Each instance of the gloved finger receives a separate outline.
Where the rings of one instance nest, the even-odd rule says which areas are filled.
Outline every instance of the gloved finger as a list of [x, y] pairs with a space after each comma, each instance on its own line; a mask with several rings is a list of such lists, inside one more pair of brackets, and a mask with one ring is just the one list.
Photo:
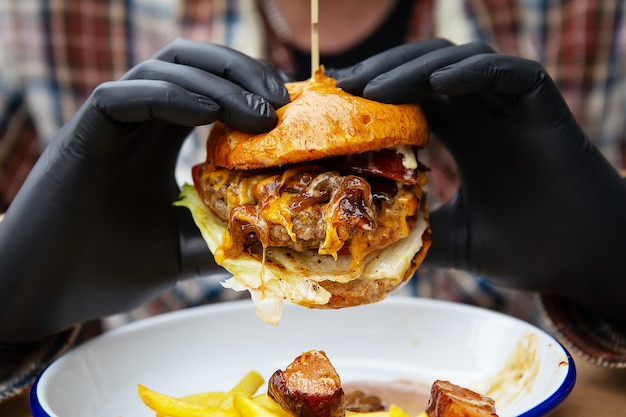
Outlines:
[[442, 206], [434, 210], [429, 213], [429, 224], [431, 228], [431, 235], [432, 241], [426, 257], [423, 262], [423, 265], [429, 267], [452, 267], [469, 270], [469, 254], [464, 242], [469, 242], [469, 231], [466, 224], [462, 220], [464, 216], [458, 216], [459, 199], [462, 194], [457, 194], [449, 201]]
[[510, 95], [519, 95], [526, 94], [538, 84], [546, 76], [542, 66], [536, 62], [513, 56], [497, 54], [481, 54], [472, 56], [434, 71], [431, 75], [431, 86], [435, 92], [448, 95], [459, 95], [466, 94], [487, 89], [493, 92]]
[[337, 86], [352, 94], [358, 95], [362, 95], [365, 87], [372, 79], [392, 69], [432, 51], [454, 45], [451, 42], [443, 39], [432, 39], [429, 40], [411, 43], [398, 46], [373, 56], [351, 67], [343, 69], [330, 69], [327, 73], [338, 80]]
[[269, 71], [266, 65], [236, 50], [220, 45], [195, 41], [179, 38], [170, 42], [154, 55], [154, 59], [198, 68], [228, 80], [240, 86], [244, 89], [263, 97], [268, 100], [276, 109], [289, 102], [289, 96], [279, 72], [275, 70]]
[[473, 42], [459, 46], [452, 46], [441, 48], [418, 57], [376, 77], [367, 84], [363, 91], [363, 96], [373, 100], [390, 103], [400, 103], [417, 101], [422, 96], [433, 92], [430, 85], [430, 77], [433, 72], [443, 67], [457, 62], [474, 55], [496, 52], [484, 42]]
[[289, 76], [286, 72], [281, 69], [276, 67], [267, 61], [268, 60], [260, 59], [256, 61], [261, 64], [265, 71], [272, 74], [276, 78], [280, 80], [281, 82], [285, 83], [297, 81], [294, 78]]
[[[487, 54], [473, 56], [434, 71], [431, 76], [430, 81], [432, 89], [438, 93], [448, 95], [456, 95], [473, 94], [481, 99], [491, 107], [501, 108], [504, 103], [514, 104], [520, 108], [519, 114], [524, 114], [532, 119], [533, 124], [541, 125], [552, 124], [568, 116], [567, 106], [562, 96], [542, 65], [537, 62], [518, 57], [498, 54]], [[498, 101], [495, 96], [507, 96]]]
[[135, 67], [126, 74], [125, 79], [132, 80], [143, 79], [169, 81], [187, 90], [210, 98], [219, 104], [221, 110], [218, 119], [229, 125], [250, 133], [261, 133], [269, 130], [277, 124], [277, 118], [274, 108], [265, 98], [244, 89], [240, 86], [219, 76], [191, 66], [180, 65], [152, 59], [143, 62]]
[[221, 109], [217, 103], [208, 97], [190, 92], [179, 86], [165, 81], [153, 80], [129, 80], [127, 81], [115, 81], [104, 83], [97, 87], [92, 96], [94, 106], [108, 117], [122, 123], [138, 123], [156, 119], [183, 126], [190, 127], [213, 123], [217, 118]]

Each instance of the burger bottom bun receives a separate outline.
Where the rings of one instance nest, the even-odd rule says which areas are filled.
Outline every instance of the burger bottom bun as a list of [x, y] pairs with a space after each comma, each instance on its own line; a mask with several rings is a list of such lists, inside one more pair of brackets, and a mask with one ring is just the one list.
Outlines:
[[327, 308], [332, 309], [356, 306], [380, 301], [401, 288], [414, 274], [426, 255], [431, 243], [430, 233], [428, 229], [421, 235], [422, 246], [412, 259], [409, 267], [404, 274], [401, 280], [397, 281], [392, 279], [371, 279], [359, 278], [345, 283], [341, 283], [330, 281], [323, 281], [319, 284], [331, 293], [331, 297], [327, 304], [312, 306], [318, 308]]
[[431, 243], [425, 202], [409, 236], [366, 256], [362, 262], [354, 265], [349, 256], [338, 255], [337, 261], [330, 255], [320, 255], [312, 251], [298, 252], [288, 248], [267, 248], [264, 263], [262, 254], [243, 253], [236, 258], [224, 258], [218, 250], [228, 225], [205, 205], [193, 186], [185, 185], [181, 193], [181, 200], [176, 203], [189, 209], [209, 248], [216, 256], [216, 261], [233, 275], [221, 285], [239, 291], [249, 291], [256, 307], [256, 314], [267, 323], [278, 324], [282, 314], [284, 300], [310, 308], [340, 308], [360, 305], [379, 301], [402, 286], [413, 274], [422, 261]]

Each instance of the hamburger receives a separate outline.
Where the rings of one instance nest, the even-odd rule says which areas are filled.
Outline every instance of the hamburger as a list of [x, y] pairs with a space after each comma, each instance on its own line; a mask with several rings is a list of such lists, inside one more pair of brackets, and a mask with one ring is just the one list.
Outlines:
[[249, 290], [258, 315], [265, 322], [277, 324], [280, 319], [284, 300], [311, 308], [342, 308], [380, 301], [405, 283], [421, 263], [430, 245], [427, 202], [424, 190], [427, 168], [417, 159], [417, 151], [428, 144], [428, 127], [421, 109], [415, 104], [385, 104], [349, 94], [336, 86], [336, 80], [323, 74], [322, 67], [310, 80], [286, 84], [292, 101], [277, 110], [278, 122], [274, 130], [261, 134], [248, 134], [219, 122], [214, 123], [207, 141], [207, 160], [193, 169], [194, 186], [184, 185], [178, 204], [188, 207], [216, 261], [233, 275], [221, 285], [240, 291]]

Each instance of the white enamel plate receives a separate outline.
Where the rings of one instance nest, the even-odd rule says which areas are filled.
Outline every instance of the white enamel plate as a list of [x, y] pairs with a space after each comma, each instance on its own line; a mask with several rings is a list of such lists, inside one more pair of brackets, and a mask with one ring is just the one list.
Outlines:
[[146, 417], [155, 415], [141, 401], [136, 393], [138, 383], [174, 397], [204, 391], [226, 391], [237, 383], [248, 371], [257, 370], [267, 380], [276, 369], [283, 369], [302, 352], [314, 349], [324, 350], [337, 370], [343, 382], [368, 381], [379, 383], [406, 380], [429, 387], [435, 379], [443, 379], [493, 396], [499, 416], [544, 416], [558, 406], [569, 394], [575, 382], [575, 365], [569, 354], [559, 342], [543, 331], [520, 320], [487, 310], [449, 302], [393, 296], [380, 303], [338, 310], [312, 310], [288, 304], [278, 326], [267, 325], [258, 319], [251, 301], [237, 301], [183, 310], [143, 320], [107, 333], [72, 350], [49, 366], [41, 375], [31, 392], [31, 407], [35, 417]]

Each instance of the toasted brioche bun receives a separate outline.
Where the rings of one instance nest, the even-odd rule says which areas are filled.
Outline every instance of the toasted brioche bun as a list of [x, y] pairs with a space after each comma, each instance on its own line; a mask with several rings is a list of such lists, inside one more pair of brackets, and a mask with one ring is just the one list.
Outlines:
[[[398, 289], [412, 276], [424, 258], [431, 243], [426, 196], [421, 194], [426, 174], [420, 173], [420, 183], [417, 187], [417, 208], [414, 212], [414, 221], [393, 223], [394, 228], [401, 228], [400, 224], [411, 224], [408, 235], [380, 249], [373, 250], [358, 262], [354, 262], [350, 251], [333, 256], [310, 250], [298, 252], [288, 247], [266, 247], [261, 257], [258, 251], [244, 251], [235, 257], [227, 257], [222, 250], [228, 231], [229, 224], [210, 209], [194, 187], [186, 186], [181, 194], [182, 199], [176, 204], [189, 208], [217, 262], [234, 275], [222, 285], [240, 291], [249, 290], [255, 303], [257, 315], [265, 322], [276, 324], [281, 320], [283, 300], [311, 308], [339, 308], [362, 305], [379, 301]], [[267, 168], [308, 162], [332, 156], [340, 156], [406, 145], [422, 147], [428, 143], [428, 128], [422, 112], [418, 106], [411, 104], [395, 105], [379, 103], [348, 94], [335, 86], [335, 80], [318, 73], [316, 79], [286, 84], [293, 101], [277, 110], [279, 124], [267, 134], [250, 135], [218, 122], [214, 124], [207, 143], [207, 166], [226, 168], [233, 171]]]
[[318, 72], [314, 82], [310, 80], [286, 84], [292, 101], [277, 110], [278, 120], [277, 126], [268, 133], [253, 135], [235, 129], [220, 122], [216, 122], [209, 137], [207, 148], [208, 159], [218, 166], [234, 169], [246, 170], [313, 161], [327, 157], [353, 154], [403, 145], [426, 146], [429, 139], [428, 126], [420, 106], [412, 104], [385, 104], [349, 94], [335, 86], [337, 81]]

